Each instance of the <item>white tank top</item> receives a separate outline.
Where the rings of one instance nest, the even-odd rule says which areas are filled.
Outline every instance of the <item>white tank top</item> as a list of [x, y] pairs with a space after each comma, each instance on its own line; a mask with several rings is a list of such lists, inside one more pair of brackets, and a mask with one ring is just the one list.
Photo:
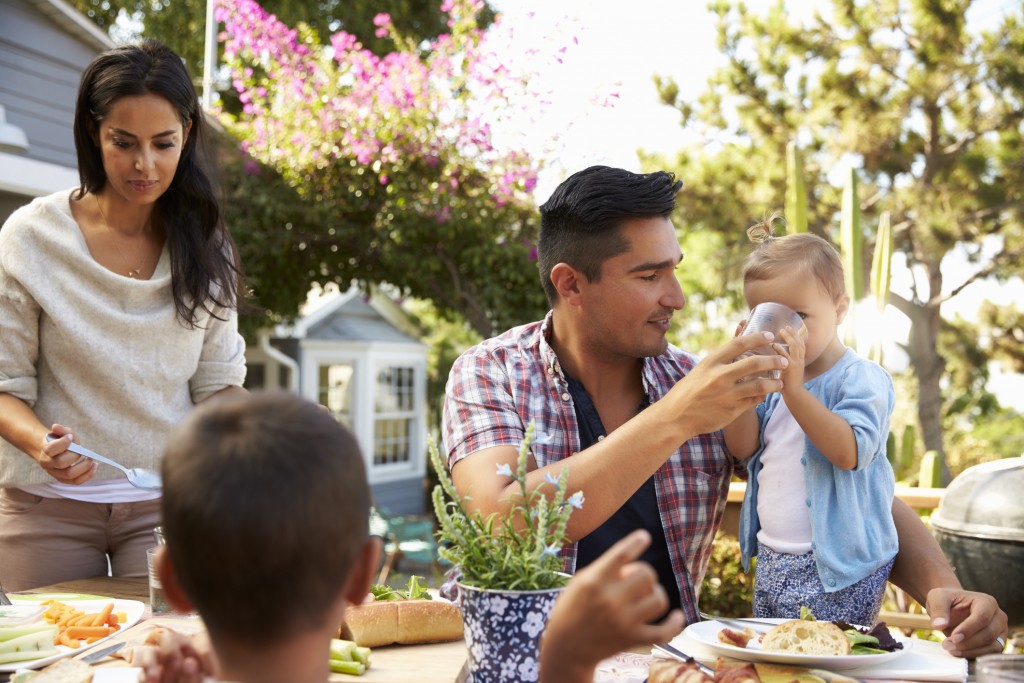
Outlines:
[[29, 485], [18, 487], [23, 491], [46, 498], [66, 498], [85, 502], [110, 504], [138, 502], [160, 498], [160, 493], [155, 491], [140, 489], [131, 485], [124, 477], [112, 479], [102, 480], [92, 480], [80, 485], [67, 484], [56, 482], [34, 485]]
[[811, 540], [810, 511], [807, 501], [804, 472], [801, 460], [804, 456], [805, 435], [785, 404], [781, 396], [766, 426], [764, 435], [765, 447], [761, 455], [762, 468], [757, 476], [758, 491], [757, 510], [760, 526], [757, 536], [758, 541], [777, 552], [796, 555], [811, 552]]

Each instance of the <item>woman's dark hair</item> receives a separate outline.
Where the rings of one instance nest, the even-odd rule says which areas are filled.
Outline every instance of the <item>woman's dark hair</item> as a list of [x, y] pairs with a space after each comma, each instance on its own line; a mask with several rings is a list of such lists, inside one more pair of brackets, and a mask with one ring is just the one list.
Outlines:
[[101, 54], [87, 67], [81, 79], [75, 112], [74, 131], [81, 188], [77, 189], [76, 198], [102, 190], [107, 181], [101, 151], [96, 141], [100, 121], [107, 117], [113, 104], [120, 98], [153, 94], [166, 99], [177, 112], [183, 126], [191, 125], [174, 177], [166, 192], [156, 200], [152, 216], [152, 226], [166, 235], [172, 270], [172, 291], [177, 315], [186, 326], [195, 327], [198, 323], [197, 309], [201, 308], [213, 316], [213, 307], [237, 308], [244, 287], [237, 249], [224, 223], [211, 175], [205, 142], [206, 126], [193, 85], [180, 57], [162, 43], [145, 39], [139, 44], [122, 46]]
[[676, 196], [682, 184], [670, 173], [663, 171], [647, 174], [637, 174], [621, 169], [604, 166], [593, 166], [574, 174], [564, 181], [540, 208], [541, 224], [538, 245], [538, 266], [543, 287], [551, 306], [557, 301], [557, 293], [551, 279], [552, 269], [559, 263], [565, 263], [580, 271], [590, 282], [600, 280], [602, 264], [608, 259], [626, 250], [629, 244], [619, 230], [624, 221], [634, 218], [668, 217], [675, 207]]

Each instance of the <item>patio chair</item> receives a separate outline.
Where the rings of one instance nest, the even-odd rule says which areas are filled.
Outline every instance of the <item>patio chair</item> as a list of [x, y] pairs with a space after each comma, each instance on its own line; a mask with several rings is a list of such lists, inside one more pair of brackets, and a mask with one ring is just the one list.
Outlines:
[[416, 567], [428, 572], [432, 572], [437, 561], [437, 545], [434, 536], [433, 521], [427, 517], [416, 515], [405, 516], [391, 515], [384, 509], [374, 508], [371, 514], [370, 528], [372, 534], [381, 536], [384, 540], [384, 556], [381, 568], [378, 574], [377, 583], [386, 583], [389, 576], [398, 569], [399, 565]]

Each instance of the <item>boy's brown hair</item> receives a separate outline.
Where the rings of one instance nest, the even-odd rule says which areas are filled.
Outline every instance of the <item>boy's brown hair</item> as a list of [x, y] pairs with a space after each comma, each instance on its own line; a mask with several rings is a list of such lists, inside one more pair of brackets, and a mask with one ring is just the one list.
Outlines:
[[268, 392], [216, 398], [198, 407], [172, 435], [163, 462], [162, 523], [170, 561], [180, 586], [201, 615], [213, 638], [222, 636], [255, 644], [268, 643], [324, 625], [328, 610], [341, 594], [346, 580], [367, 541], [370, 498], [362, 456], [354, 436], [320, 406], [287, 392]]
[[775, 278], [781, 275], [801, 272], [815, 279], [834, 302], [846, 294], [844, 271], [838, 250], [825, 239], [810, 233], [796, 233], [776, 237], [772, 234], [777, 222], [785, 225], [780, 213], [774, 212], [746, 230], [750, 239], [759, 244], [745, 260], [743, 270], [744, 283]]

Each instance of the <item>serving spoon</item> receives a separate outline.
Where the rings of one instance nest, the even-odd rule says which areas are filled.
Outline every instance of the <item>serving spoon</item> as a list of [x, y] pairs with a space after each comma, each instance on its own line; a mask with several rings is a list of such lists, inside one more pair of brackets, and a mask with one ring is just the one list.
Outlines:
[[[162, 490], [162, 479], [160, 474], [152, 470], [141, 468], [127, 468], [116, 462], [98, 454], [73, 442], [66, 449], [72, 452], [112, 466], [122, 471], [125, 475], [130, 484], [140, 489], [158, 491]], [[61, 438], [51, 433], [46, 435], [47, 441], [51, 442]]]

